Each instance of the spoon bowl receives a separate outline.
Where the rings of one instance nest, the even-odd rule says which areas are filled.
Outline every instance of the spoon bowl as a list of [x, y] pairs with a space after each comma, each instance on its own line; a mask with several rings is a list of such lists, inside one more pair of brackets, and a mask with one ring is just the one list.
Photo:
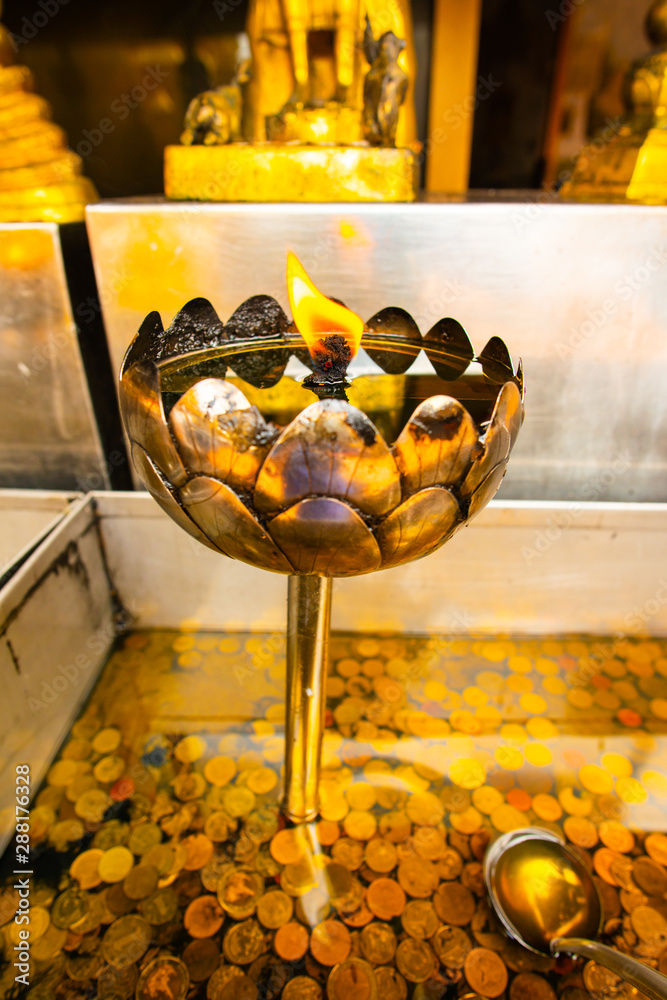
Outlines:
[[667, 1000], [667, 978], [648, 966], [594, 940], [599, 935], [602, 924], [602, 905], [594, 882], [584, 863], [556, 834], [535, 827], [504, 834], [489, 847], [484, 864], [485, 881], [492, 906], [508, 934], [525, 947], [540, 954], [556, 955], [562, 952], [595, 960], [643, 992], [651, 1000]]

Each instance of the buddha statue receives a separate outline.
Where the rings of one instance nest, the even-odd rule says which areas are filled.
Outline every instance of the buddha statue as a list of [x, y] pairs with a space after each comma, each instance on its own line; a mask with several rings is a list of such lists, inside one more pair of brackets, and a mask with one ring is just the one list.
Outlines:
[[233, 84], [202, 93], [190, 103], [180, 146], [167, 147], [165, 159], [165, 191], [169, 197], [205, 200], [275, 201], [290, 200], [413, 200], [416, 192], [416, 127], [413, 97], [415, 61], [409, 0], [394, 0], [389, 4], [375, 0], [251, 0], [247, 20], [248, 58], [241, 57]]
[[623, 201], [639, 203], [667, 203], [667, 0], [655, 0], [648, 12], [645, 23], [646, 36], [653, 47], [648, 54], [635, 61], [630, 68], [624, 87], [626, 114], [619, 127], [609, 140], [596, 139], [581, 151], [571, 176], [561, 189], [561, 195], [565, 200], [588, 201]]

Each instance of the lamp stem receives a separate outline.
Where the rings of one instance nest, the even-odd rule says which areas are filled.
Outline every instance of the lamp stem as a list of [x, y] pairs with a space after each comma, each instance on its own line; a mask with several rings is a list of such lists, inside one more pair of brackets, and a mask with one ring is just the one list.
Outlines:
[[332, 586], [331, 578], [293, 575], [289, 577], [288, 584], [286, 737], [285, 758], [285, 787], [284, 810], [289, 819], [295, 822], [308, 822], [315, 818], [318, 808], [318, 788], [324, 720], [326, 679]]

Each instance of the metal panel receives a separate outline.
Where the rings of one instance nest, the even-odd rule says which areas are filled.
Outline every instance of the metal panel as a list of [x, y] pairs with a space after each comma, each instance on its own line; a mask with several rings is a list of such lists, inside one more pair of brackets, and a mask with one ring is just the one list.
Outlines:
[[[493, 501], [473, 523], [428, 559], [358, 578], [334, 580], [332, 627], [356, 631], [386, 629], [415, 633], [427, 631], [535, 634], [570, 632], [600, 634], [667, 633], [667, 505], [585, 504]], [[120, 598], [142, 627], [175, 627], [186, 621], [206, 629], [284, 629], [286, 613], [286, 578], [261, 571], [208, 550], [185, 533], [144, 494], [99, 494], [95, 497], [111, 575]]]
[[425, 331], [442, 315], [453, 315], [465, 325], [478, 350], [494, 333], [505, 339], [516, 358], [522, 354], [526, 368], [527, 418], [501, 492], [502, 498], [524, 499], [657, 501], [667, 499], [667, 297], [664, 293], [667, 256], [667, 208], [617, 205], [564, 205], [547, 201], [369, 206], [168, 204], [160, 200], [104, 203], [88, 207], [88, 225], [113, 363], [118, 371], [123, 354], [145, 314], [158, 308], [166, 324], [189, 298], [207, 296], [224, 320], [244, 298], [262, 291], [273, 295], [287, 307], [284, 274], [286, 249], [295, 250], [323, 291], [340, 297], [366, 319], [388, 303], [407, 308]]
[[77, 494], [31, 490], [0, 490], [0, 587], [4, 584], [12, 572], [26, 559], [29, 554], [50, 532], [58, 524]]
[[0, 456], [0, 486], [83, 490], [108, 486], [108, 477], [80, 353], [68, 292], [58, 225], [49, 223], [17, 224], [0, 224]]
[[35, 791], [51, 759], [91, 687], [115, 637], [114, 605], [97, 528], [94, 504], [76, 500], [69, 514], [0, 592], [0, 678], [3, 702], [3, 724], [0, 735], [0, 849], [7, 840], [14, 820], [15, 768], [18, 763], [31, 766], [31, 785]]

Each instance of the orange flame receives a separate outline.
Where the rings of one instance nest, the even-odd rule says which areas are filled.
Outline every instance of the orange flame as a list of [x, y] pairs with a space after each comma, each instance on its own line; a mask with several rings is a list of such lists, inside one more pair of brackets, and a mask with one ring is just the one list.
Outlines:
[[287, 287], [289, 300], [295, 325], [307, 344], [311, 357], [316, 361], [330, 354], [325, 340], [328, 335], [336, 334], [343, 337], [350, 350], [350, 360], [355, 356], [359, 348], [364, 326], [362, 319], [356, 314], [342, 305], [324, 296], [314, 285], [296, 256], [290, 252], [287, 258]]

